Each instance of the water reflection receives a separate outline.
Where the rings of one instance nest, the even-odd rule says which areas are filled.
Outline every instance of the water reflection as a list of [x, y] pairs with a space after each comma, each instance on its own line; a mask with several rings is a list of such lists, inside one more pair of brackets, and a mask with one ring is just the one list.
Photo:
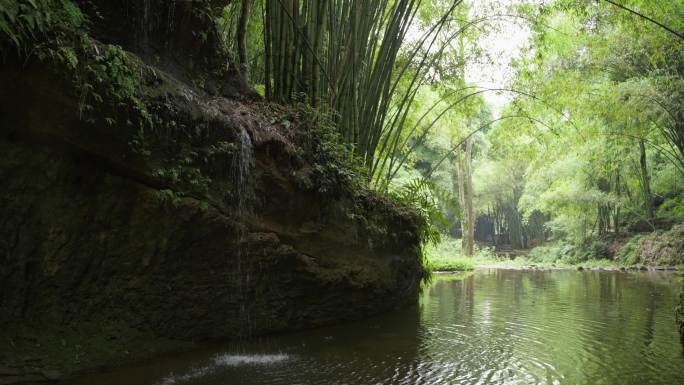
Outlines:
[[421, 323], [428, 326], [431, 335], [422, 340], [422, 360], [437, 358], [445, 363], [458, 362], [439, 372], [439, 380], [448, 383], [516, 383], [619, 384], [632, 383], [663, 384], [684, 383], [684, 364], [672, 320], [672, 314], [677, 288], [672, 275], [653, 273], [630, 274], [607, 272], [485, 270], [461, 282], [436, 282], [424, 295]]
[[437, 277], [421, 296], [420, 305], [377, 318], [335, 327], [215, 347], [182, 355], [176, 355], [86, 378], [75, 383], [100, 385], [121, 384], [397, 384], [684, 384], [684, 359], [673, 319], [673, 312], [679, 287], [672, 274], [562, 271], [518, 271], [493, 269], [479, 271], [467, 277]]

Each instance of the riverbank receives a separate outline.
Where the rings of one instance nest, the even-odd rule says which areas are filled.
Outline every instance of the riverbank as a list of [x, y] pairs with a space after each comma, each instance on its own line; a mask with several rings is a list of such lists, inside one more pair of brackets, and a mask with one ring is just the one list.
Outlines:
[[674, 272], [684, 267], [684, 265], [662, 265], [656, 266], [636, 264], [638, 265], [628, 265], [615, 261], [603, 259], [590, 260], [580, 263], [566, 263], [562, 262], [546, 263], [541, 263], [525, 257], [519, 257], [512, 259], [504, 259], [493, 257], [487, 257], [477, 256], [472, 258], [458, 257], [449, 258], [445, 257], [432, 258], [428, 257], [428, 262], [429, 270], [434, 273], [441, 272], [456, 272], [471, 271], [477, 269], [537, 270], [590, 270], [613, 271], [669, 271]]
[[612, 261], [604, 260], [594, 260], [579, 264], [554, 263], [550, 264], [540, 263], [535, 263], [526, 259], [519, 260], [517, 259], [508, 261], [498, 261], [484, 262], [475, 264], [475, 268], [488, 268], [518, 270], [575, 270], [620, 271], [668, 271], [675, 272], [680, 268], [677, 266], [653, 266], [637, 265], [627, 266], [616, 263]]
[[667, 229], [661, 229], [650, 232], [626, 234], [603, 239], [591, 239], [579, 246], [566, 244], [562, 242], [551, 243], [528, 250], [517, 250], [504, 256], [498, 254], [490, 247], [477, 247], [474, 256], [470, 258], [463, 257], [461, 251], [461, 243], [459, 239], [445, 238], [439, 244], [428, 246], [424, 251], [429, 271], [468, 271], [478, 267], [485, 268], [550, 270], [555, 269], [643, 271], [647, 270], [668, 271], [676, 271], [680, 266], [684, 266], [684, 223], [673, 224]]

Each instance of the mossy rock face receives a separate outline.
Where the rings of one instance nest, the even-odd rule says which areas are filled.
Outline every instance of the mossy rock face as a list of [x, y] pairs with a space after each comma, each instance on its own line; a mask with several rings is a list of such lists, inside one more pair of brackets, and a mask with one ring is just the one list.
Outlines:
[[675, 310], [676, 317], [676, 321], [678, 325], [680, 334], [680, 339], [683, 345], [684, 343], [684, 268], [680, 268], [679, 273], [678, 271], [680, 281], [683, 286], [683, 291], [680, 293], [678, 305]]
[[679, 301], [677, 306], [675, 309], [675, 315], [676, 321], [678, 325], [680, 336], [680, 340], [684, 346], [684, 267], [680, 267], [678, 274], [679, 280], [682, 285], [682, 291], [679, 296]]
[[[229, 338], [313, 327], [376, 314], [415, 301], [424, 272], [421, 265], [419, 232], [422, 222], [413, 210], [345, 181], [335, 164], [312, 164], [310, 140], [300, 141], [296, 121], [290, 127], [274, 122], [272, 105], [214, 97], [129, 53], [119, 65], [139, 75], [135, 94], [120, 100], [105, 98], [82, 115], [81, 84], [73, 80], [63, 63], [8, 56], [0, 71], [0, 245], [0, 351], [1, 383], [17, 380], [45, 381], [102, 365], [135, 359], [209, 339]], [[98, 61], [88, 56], [108, 46], [93, 38], [94, 47], [82, 52], [81, 62]], [[315, 188], [320, 178], [336, 185], [324, 191]]]
[[679, 325], [680, 337], [682, 343], [684, 344], [684, 290], [680, 295], [680, 300], [679, 305], [677, 309], [677, 321]]
[[210, 94], [233, 97], [258, 98], [258, 94], [246, 83], [232, 63], [219, 34], [215, 20], [220, 15], [222, 7], [228, 4], [230, 0], [213, 1], [123, 0], [77, 0], [83, 11], [88, 15], [91, 22], [90, 32], [93, 37], [104, 43], [116, 44], [137, 55], [145, 62], [171, 74], [179, 80], [198, 86]]

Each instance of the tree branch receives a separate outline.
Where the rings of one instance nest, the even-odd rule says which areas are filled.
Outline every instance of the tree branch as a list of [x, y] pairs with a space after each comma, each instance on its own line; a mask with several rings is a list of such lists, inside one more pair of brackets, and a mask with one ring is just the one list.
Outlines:
[[625, 6], [610, 0], [604, 0], [604, 1], [629, 12], [637, 16], [657, 25], [678, 37], [684, 40], [684, 35], [675, 31], [667, 26], [653, 19]]

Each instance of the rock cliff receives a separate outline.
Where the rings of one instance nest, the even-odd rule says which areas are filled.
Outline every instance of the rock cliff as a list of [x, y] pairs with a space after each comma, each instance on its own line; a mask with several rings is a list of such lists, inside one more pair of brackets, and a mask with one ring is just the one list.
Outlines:
[[[262, 103], [236, 74], [206, 47], [190, 51], [193, 41], [174, 41], [205, 27], [207, 45], [215, 44], [212, 27], [199, 23], [214, 4], [206, 2], [191, 8], [184, 2], [99, 2], [82, 3], [82, 10], [99, 23], [75, 49], [79, 65], [59, 58], [28, 56], [5, 49], [0, 74], [0, 305], [0, 384], [52, 381], [83, 370], [181, 348], [208, 339], [231, 338], [318, 326], [379, 313], [415, 300], [424, 274], [420, 257], [420, 234], [424, 223], [414, 211], [355, 184], [324, 127], [325, 119], [304, 107], [288, 108]], [[121, 11], [147, 29], [142, 39], [135, 28], [113, 28]], [[186, 56], [169, 65], [170, 55], [181, 52]], [[166, 46], [158, 56], [148, 52]], [[193, 77], [202, 78], [202, 86], [193, 83]], [[98, 14], [90, 8], [99, 3]]]

